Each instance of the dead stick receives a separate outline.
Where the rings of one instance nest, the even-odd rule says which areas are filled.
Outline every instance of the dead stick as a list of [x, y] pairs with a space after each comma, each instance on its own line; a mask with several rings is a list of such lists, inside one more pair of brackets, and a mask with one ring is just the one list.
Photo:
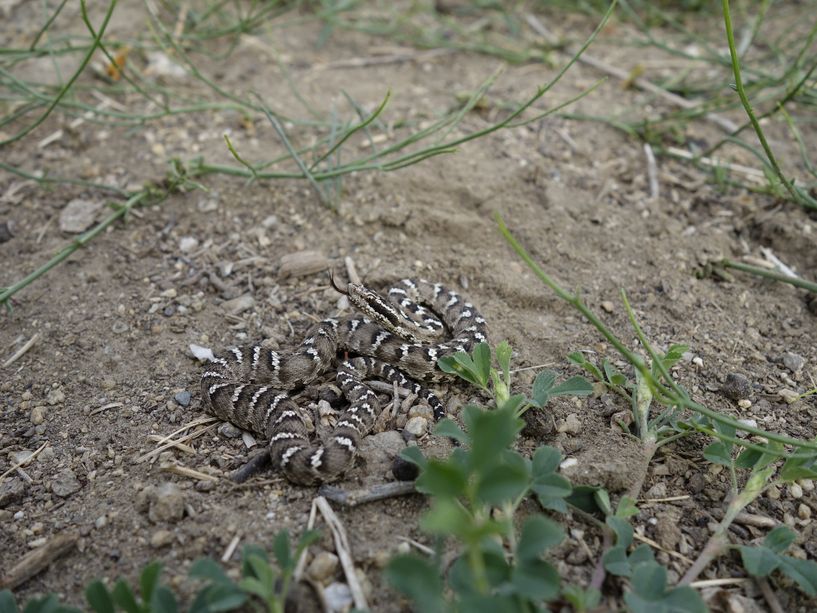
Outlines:
[[344, 490], [335, 486], [323, 485], [319, 490], [320, 495], [341, 505], [352, 507], [367, 503], [394, 497], [417, 493], [413, 481], [397, 481], [389, 483], [380, 484], [367, 488], [356, 490]]
[[356, 573], [346, 533], [343, 525], [324, 497], [318, 496], [316, 500], [316, 505], [330, 528], [333, 534], [336, 549], [356, 608], [362, 610], [367, 610], [369, 607]]
[[18, 586], [47, 568], [56, 559], [73, 549], [78, 539], [77, 535], [68, 533], [55, 536], [48, 541], [42, 546], [24, 555], [20, 560], [0, 581], [0, 587], [12, 589]]

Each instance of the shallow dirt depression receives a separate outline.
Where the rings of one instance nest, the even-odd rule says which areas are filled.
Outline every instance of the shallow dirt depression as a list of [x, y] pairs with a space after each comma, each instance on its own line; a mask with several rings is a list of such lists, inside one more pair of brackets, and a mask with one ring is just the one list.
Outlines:
[[[243, 544], [270, 546], [276, 531], [302, 532], [316, 489], [293, 486], [269, 471], [237, 487], [228, 477], [264, 445], [218, 423], [189, 426], [203, 418], [198, 380], [203, 367], [190, 355], [190, 343], [219, 349], [264, 338], [282, 349], [295, 346], [315, 320], [342, 312], [343, 302], [329, 283], [327, 269], [344, 276], [348, 257], [365, 283], [381, 289], [404, 277], [418, 276], [448, 284], [474, 302], [488, 321], [492, 343], [505, 339], [514, 347], [513, 368], [548, 366], [565, 375], [578, 374], [564, 356], [579, 349], [597, 363], [606, 357], [629, 373], [619, 356], [579, 314], [544, 287], [515, 256], [498, 232], [491, 213], [500, 212], [513, 233], [550, 274], [582, 297], [631, 348], [636, 345], [618, 294], [624, 287], [646, 335], [660, 349], [681, 342], [690, 349], [673, 373], [695, 400], [766, 429], [806, 439], [815, 437], [817, 395], [787, 403], [782, 391], [805, 392], [817, 378], [816, 317], [801, 290], [736, 273], [730, 282], [696, 275], [707, 262], [758, 254], [763, 247], [806, 277], [817, 268], [815, 218], [791, 203], [713, 184], [709, 175], [668, 156], [657, 158], [658, 195], [652, 197], [643, 143], [607, 125], [555, 115], [469, 142], [447, 154], [391, 172], [361, 171], [322, 185], [336, 209], [324, 205], [306, 180], [247, 180], [218, 173], [195, 179], [200, 185], [135, 210], [11, 299], [12, 310], [0, 318], [0, 358], [4, 362], [34, 337], [31, 348], [0, 370], [0, 474], [38, 450], [35, 458], [0, 481], [0, 570], [8, 571], [29, 551], [61, 535], [77, 537], [73, 547], [14, 590], [19, 602], [50, 591], [81, 607], [83, 587], [95, 578], [135, 577], [154, 558], [164, 563], [164, 579], [184, 596], [193, 590], [186, 574], [192, 561], [207, 555], [217, 560], [238, 543], [225, 567], [236, 570]], [[369, 113], [391, 92], [374, 145], [382, 148], [463, 103], [501, 63], [497, 59], [463, 52], [428, 53], [344, 30], [323, 41], [320, 22], [294, 18], [287, 28], [268, 28], [240, 38], [231, 53], [216, 39], [199, 65], [219, 87], [249, 100], [251, 90], [286, 118], [311, 116], [288, 82], [318, 115], [356, 118], [341, 91]], [[3, 147], [3, 162], [18, 168], [133, 189], [164, 178], [172, 158], [240, 167], [224, 145], [225, 132], [243, 159], [256, 163], [287, 153], [264, 114], [218, 108], [161, 117], [136, 126], [102, 125], [57, 111], [26, 138]], [[656, 557], [670, 569], [670, 581], [681, 576], [721, 515], [729, 476], [703, 460], [701, 449], [711, 441], [700, 435], [664, 449], [651, 464], [634, 527], [658, 545]], [[81, 231], [111, 212], [105, 203], [125, 201], [84, 185], [45, 185], [0, 171], [0, 222], [14, 221], [14, 233], [0, 245], [0, 285], [10, 286], [42, 264]], [[639, 447], [610, 419], [628, 405], [610, 393], [579, 399], [559, 399], [531, 419], [518, 444], [526, 453], [548, 443], [580, 463], [576, 481], [605, 485], [616, 498], [633, 482]], [[396, 611], [408, 608], [386, 584], [380, 569], [406, 539], [433, 544], [418, 526], [427, 500], [413, 494], [338, 511], [373, 611]], [[556, 74], [557, 68], [530, 62], [505, 68], [485, 98], [445, 138], [476, 132], [497, 121]], [[815, 491], [809, 480], [795, 494], [790, 487], [767, 492], [746, 510], [798, 530], [794, 555], [815, 559]], [[601, 547], [600, 534], [576, 515], [563, 518], [569, 535], [553, 559], [565, 581], [587, 585]], [[610, 78], [568, 109], [574, 114], [624, 116], [648, 107], [661, 110], [662, 101]], [[339, 485], [350, 489], [391, 480], [389, 455], [401, 442], [383, 436], [387, 449], [371, 447]], [[525, 116], [531, 116], [575, 96], [604, 75], [580, 62]], [[615, 21], [590, 50], [627, 70], [639, 61], [635, 51], [616, 45], [628, 26]], [[121, 4], [106, 35], [134, 41], [149, 23], [143, 6]], [[13, 22], [3, 26], [16, 47], [43, 27], [39, 10], [29, 3], [13, 4]], [[591, 17], [545, 15], [556, 33], [578, 44], [596, 25]], [[158, 75], [183, 100], [214, 98], [199, 80]], [[436, 386], [451, 415], [477, 394], [464, 385]], [[736, 556], [725, 555], [705, 572], [703, 578], [745, 577]], [[320, 255], [314, 268], [282, 274], [281, 259], [306, 250]], [[723, 135], [703, 119], [685, 128], [705, 148]], [[319, 132], [283, 121], [294, 147], [312, 147]], [[105, 95], [130, 110], [155, 111], [143, 98], [114, 90]], [[342, 160], [356, 159], [372, 151], [363, 132], [342, 147]], [[731, 535], [735, 543], [750, 543], [769, 530], [739, 523]], [[813, 607], [794, 589], [777, 590], [788, 611]], [[722, 392], [728, 374], [745, 376], [749, 387], [732, 398]], [[53, 79], [52, 66], [42, 57], [24, 66], [31, 74]], [[729, 593], [764, 603], [753, 584], [728, 586]], [[794, 150], [783, 124], [769, 127], [778, 146]], [[59, 20], [66, 31], [82, 32], [76, 8]], [[160, 451], [163, 438], [201, 431], [197, 437]], [[528, 392], [536, 369], [519, 371], [514, 385]], [[444, 444], [428, 433], [417, 441], [421, 448], [443, 452]], [[333, 550], [328, 528], [318, 523], [325, 536], [311, 551]], [[107, 84], [89, 72], [80, 81], [87, 90]], [[148, 55], [133, 50], [129, 62], [145, 71]], [[722, 114], [739, 125], [745, 118], [736, 109]], [[803, 140], [815, 143], [814, 124], [806, 125]], [[0, 127], [7, 139], [23, 124]], [[361, 60], [402, 55], [389, 63]], [[72, 205], [81, 219], [66, 217]]]

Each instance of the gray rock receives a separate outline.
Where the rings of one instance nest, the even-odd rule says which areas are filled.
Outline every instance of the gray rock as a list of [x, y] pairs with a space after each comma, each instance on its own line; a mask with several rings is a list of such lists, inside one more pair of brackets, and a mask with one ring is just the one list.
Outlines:
[[80, 233], [88, 229], [94, 222], [97, 215], [103, 206], [102, 202], [95, 202], [82, 199], [74, 199], [69, 202], [61, 212], [59, 218], [59, 226], [61, 231], [74, 234]]
[[174, 540], [174, 535], [171, 531], [160, 529], [153, 534], [150, 539], [150, 543], [153, 548], [159, 548], [167, 546], [171, 544]]
[[17, 478], [3, 481], [0, 485], [0, 509], [4, 508], [9, 505], [20, 501], [28, 488], [28, 484], [21, 479]]
[[225, 301], [222, 305], [227, 312], [233, 315], [237, 315], [252, 308], [255, 304], [255, 300], [251, 294], [245, 294], [244, 295]]
[[73, 471], [69, 469], [64, 469], [55, 475], [51, 483], [51, 491], [56, 495], [64, 498], [69, 496], [77, 491], [82, 487]]
[[345, 611], [349, 610], [354, 603], [350, 588], [344, 583], [335, 582], [327, 586], [323, 593], [326, 600], [327, 607], [330, 611], [335, 612]]
[[799, 373], [803, 368], [805, 364], [805, 359], [801, 356], [795, 353], [791, 352], [787, 352], [782, 359], [784, 366], [788, 369], [793, 373]]
[[227, 438], [236, 438], [241, 437], [242, 433], [241, 429], [228, 422], [223, 422], [219, 427], [217, 431], [221, 435]]
[[165, 521], [174, 522], [180, 519], [184, 513], [184, 497], [182, 491], [173, 483], [166, 481], [153, 490], [150, 502], [149, 503], [148, 518], [155, 523]]
[[425, 417], [417, 416], [416, 417], [412, 417], [406, 422], [405, 430], [416, 437], [421, 437], [428, 431], [428, 421]]
[[53, 406], [60, 403], [64, 402], [65, 398], [65, 395], [61, 388], [55, 388], [48, 392], [46, 400], [49, 405]]
[[360, 445], [358, 457], [371, 467], [381, 467], [386, 469], [390, 466], [392, 459], [406, 446], [400, 433], [395, 431], [385, 431], [364, 438]]
[[752, 394], [752, 385], [748, 378], [741, 374], [737, 373], [729, 373], [721, 389], [721, 393], [728, 398], [735, 401], [743, 399], [748, 399]]
[[179, 405], [183, 407], [187, 407], [190, 403], [191, 399], [191, 393], [185, 390], [178, 393], [174, 395], [174, 399]]
[[326, 551], [319, 551], [310, 563], [307, 569], [307, 575], [317, 582], [322, 583], [333, 576], [338, 567], [339, 560], [336, 554]]

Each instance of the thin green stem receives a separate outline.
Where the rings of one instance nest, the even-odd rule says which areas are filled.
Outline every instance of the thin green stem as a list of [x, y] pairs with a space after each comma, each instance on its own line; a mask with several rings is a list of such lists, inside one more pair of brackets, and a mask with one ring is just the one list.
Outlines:
[[[101, 44], [102, 37], [107, 27], [113, 13], [117, 0], [111, 0], [108, 9], [101, 25], [93, 40], [92, 44], [77, 69], [66, 84], [62, 87], [54, 97], [49, 105], [39, 118], [31, 124], [13, 136], [0, 142], [0, 146], [9, 144], [21, 139], [43, 123], [46, 119], [56, 107], [82, 73], [92, 58], [95, 51]], [[87, 19], [87, 9], [86, 0], [80, 0], [81, 10], [84, 19]]]
[[735, 79], [735, 84], [739, 98], [761, 144], [770, 164], [779, 180], [790, 194], [795, 201], [808, 208], [817, 208], [817, 201], [795, 187], [784, 175], [755, 115], [745, 90], [741, 75], [740, 63], [736, 49], [729, 4], [729, 0], [722, 0], [723, 15], [733, 72]]
[[0, 304], [9, 305], [9, 299], [16, 293], [59, 264], [89, 242], [117, 220], [126, 215], [130, 210], [148, 197], [150, 193], [146, 190], [134, 195], [96, 226], [81, 235], [64, 247], [47, 262], [16, 283], [0, 292]]
[[817, 294], [817, 283], [812, 282], [778, 272], [746, 264], [728, 259], [722, 259], [718, 264], [725, 268], [730, 268], [738, 270], [758, 276], [789, 284]]

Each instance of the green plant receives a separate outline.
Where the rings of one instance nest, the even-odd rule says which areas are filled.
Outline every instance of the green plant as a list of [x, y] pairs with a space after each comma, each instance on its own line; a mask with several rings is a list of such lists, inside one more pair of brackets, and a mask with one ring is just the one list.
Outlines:
[[[511, 448], [523, 426], [520, 415], [531, 407], [542, 408], [552, 396], [564, 394], [589, 394], [593, 387], [580, 376], [555, 386], [555, 374], [549, 371], [538, 375], [530, 401], [522, 394], [510, 394], [510, 346], [503, 341], [495, 350], [498, 368], [492, 367], [490, 347], [485, 343], [477, 345], [470, 356], [461, 352], [439, 361], [440, 369], [455, 374], [493, 395], [494, 407], [490, 409], [470, 404], [462, 409], [464, 429], [448, 418], [437, 425], [436, 434], [450, 437], [461, 443], [447, 459], [426, 459], [416, 446], [405, 449], [403, 457], [417, 465], [421, 471], [416, 482], [417, 490], [431, 496], [431, 507], [420, 523], [424, 530], [440, 538], [452, 538], [462, 546], [462, 552], [448, 569], [440, 569], [440, 557], [431, 560], [409, 555], [395, 558], [386, 570], [387, 577], [396, 588], [413, 599], [418, 608], [427, 611], [474, 611], [495, 608], [510, 611], [525, 611], [557, 598], [561, 591], [559, 574], [543, 557], [545, 552], [562, 541], [565, 532], [554, 520], [539, 514], [530, 514], [518, 529], [513, 519], [522, 500], [533, 494], [544, 508], [563, 512], [567, 510], [566, 498], [571, 492], [570, 481], [556, 472], [562, 457], [553, 447], [541, 446], [530, 460]], [[583, 595], [572, 587], [569, 592], [579, 603]], [[444, 595], [446, 582], [452, 595]]]
[[[271, 564], [265, 551], [258, 546], [246, 546], [242, 553], [241, 577], [237, 583], [229, 577], [218, 563], [210, 559], [199, 559], [190, 568], [190, 578], [204, 582], [196, 593], [188, 610], [192, 613], [214, 613], [235, 610], [249, 604], [254, 610], [272, 613], [282, 613], [297, 562], [302, 552], [319, 537], [319, 533], [312, 531], [303, 532], [293, 552], [287, 530], [277, 533], [273, 543], [273, 554], [278, 568]], [[84, 590], [89, 609], [95, 613], [114, 613], [119, 610], [128, 613], [174, 613], [179, 609], [176, 597], [171, 589], [159, 581], [163, 564], [155, 560], [143, 569], [139, 578], [139, 594], [122, 578], [118, 578], [111, 589], [102, 580], [94, 580]], [[80, 613], [77, 609], [60, 604], [54, 594], [26, 602], [22, 609], [22, 613]], [[0, 613], [21, 613], [10, 590], [2, 590], [0, 594]]]

